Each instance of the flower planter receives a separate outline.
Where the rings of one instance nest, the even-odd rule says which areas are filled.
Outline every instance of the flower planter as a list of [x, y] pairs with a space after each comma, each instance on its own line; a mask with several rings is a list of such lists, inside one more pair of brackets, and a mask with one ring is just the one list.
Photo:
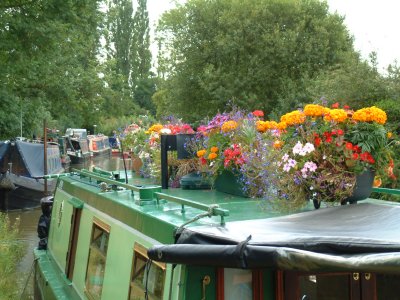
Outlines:
[[193, 153], [191, 153], [186, 149], [186, 145], [190, 140], [192, 138], [196, 135], [194, 134], [177, 134], [176, 136], [177, 158], [180, 159], [184, 159], [191, 158], [193, 157]]
[[[356, 176], [356, 184], [353, 191], [353, 194], [341, 202], [341, 205], [346, 205], [347, 203], [352, 204], [356, 204], [358, 201], [367, 199], [370, 195], [372, 191], [374, 178], [375, 176], [375, 172], [371, 170], [368, 170]], [[317, 209], [320, 207], [320, 203], [316, 200], [313, 200], [314, 207]]]
[[364, 172], [356, 177], [356, 185], [354, 189], [353, 194], [342, 202], [342, 204], [348, 204], [346, 203], [355, 204], [360, 200], [364, 200], [367, 199], [370, 195], [372, 191], [374, 178], [375, 176], [375, 172], [371, 170], [369, 170]]
[[215, 189], [218, 191], [238, 196], [243, 197], [248, 197], [248, 196], [243, 190], [244, 185], [243, 184], [240, 179], [241, 174], [234, 172], [226, 170], [223, 171], [223, 172], [216, 177], [214, 184]]

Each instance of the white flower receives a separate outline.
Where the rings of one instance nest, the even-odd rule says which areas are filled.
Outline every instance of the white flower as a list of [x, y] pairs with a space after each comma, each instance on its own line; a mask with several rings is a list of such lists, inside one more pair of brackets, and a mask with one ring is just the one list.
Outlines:
[[293, 150], [293, 154], [298, 154], [302, 155], [299, 153], [303, 151], [303, 146], [300, 141], [298, 141], [295, 146], [294, 145], [292, 152]]
[[160, 131], [161, 134], [171, 134], [172, 133], [171, 129], [167, 128], [162, 128]]

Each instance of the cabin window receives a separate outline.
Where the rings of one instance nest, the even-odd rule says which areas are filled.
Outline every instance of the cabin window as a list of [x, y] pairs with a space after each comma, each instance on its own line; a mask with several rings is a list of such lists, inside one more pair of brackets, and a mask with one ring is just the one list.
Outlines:
[[110, 227], [99, 220], [95, 219], [92, 229], [91, 243], [90, 243], [88, 263], [86, 277], [86, 291], [88, 295], [91, 299], [100, 299], [102, 291], [105, 270], [107, 253], [110, 231]]
[[257, 271], [240, 269], [224, 268], [226, 269], [219, 269], [217, 274], [218, 278], [217, 290], [218, 300], [251, 300], [262, 299], [261, 276], [261, 272]]
[[400, 284], [400, 276], [396, 275], [367, 273], [348, 272], [336, 273], [319, 273], [315, 274], [296, 272], [285, 272], [284, 277], [284, 297], [279, 299], [292, 300], [304, 299], [309, 300], [329, 300], [333, 299], [354, 300], [373, 300], [400, 299], [398, 288]]
[[145, 292], [147, 286], [147, 294], [149, 300], [161, 300], [163, 296], [165, 276], [165, 264], [152, 261], [150, 263], [147, 254], [147, 250], [142, 246], [136, 243], [134, 248], [133, 263], [133, 267], [130, 286], [129, 300], [140, 300], [145, 298]]

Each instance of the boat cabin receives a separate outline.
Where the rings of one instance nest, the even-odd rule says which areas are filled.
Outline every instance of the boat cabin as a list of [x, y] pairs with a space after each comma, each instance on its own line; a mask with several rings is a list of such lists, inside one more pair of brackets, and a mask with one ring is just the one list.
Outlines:
[[399, 204], [370, 198], [357, 204], [314, 209], [312, 203], [303, 211], [291, 215], [277, 210], [258, 200], [234, 196], [213, 190], [163, 189], [146, 179], [133, 176], [123, 171], [106, 171], [95, 168], [92, 172], [84, 170], [72, 172], [59, 177], [51, 212], [49, 234], [45, 239], [45, 250], [35, 249], [35, 299], [154, 299], [197, 299], [220, 300], [273, 299], [277, 300], [336, 299], [399, 299], [400, 271]]

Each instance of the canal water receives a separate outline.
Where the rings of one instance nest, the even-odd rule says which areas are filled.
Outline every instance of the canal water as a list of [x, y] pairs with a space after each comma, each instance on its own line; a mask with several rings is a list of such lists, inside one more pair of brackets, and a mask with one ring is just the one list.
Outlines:
[[[19, 236], [18, 241], [24, 244], [25, 254], [18, 266], [19, 280], [19, 287], [21, 291], [21, 299], [33, 299], [33, 285], [32, 281], [33, 273], [33, 250], [37, 245], [38, 241], [37, 232], [37, 225], [41, 212], [41, 208], [28, 210], [16, 211], [6, 213], [12, 223], [18, 219], [20, 223], [19, 230]], [[107, 158], [101, 157], [95, 158], [86, 164], [74, 165], [70, 165], [70, 170], [75, 169], [87, 169], [91, 170], [94, 166], [106, 170], [124, 170], [124, 161], [119, 157], [112, 156]], [[131, 159], [125, 159], [125, 163], [127, 170], [131, 170]]]

